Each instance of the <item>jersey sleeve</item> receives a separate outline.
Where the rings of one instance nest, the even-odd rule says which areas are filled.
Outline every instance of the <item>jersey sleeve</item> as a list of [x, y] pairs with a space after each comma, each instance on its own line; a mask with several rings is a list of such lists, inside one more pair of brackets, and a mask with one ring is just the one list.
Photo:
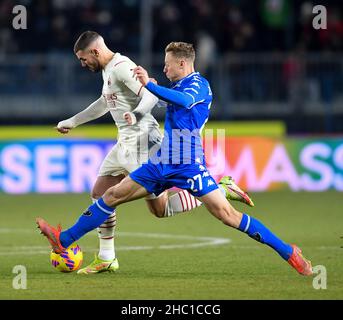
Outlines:
[[202, 81], [195, 78], [194, 78], [183, 88], [183, 92], [191, 98], [192, 102], [189, 108], [191, 108], [197, 104], [205, 101], [206, 99], [211, 93], [210, 89], [208, 84]]
[[133, 62], [127, 61], [123, 60], [125, 61], [118, 62], [114, 67], [114, 71], [118, 80], [123, 82], [128, 88], [138, 96], [140, 97], [143, 86], [138, 80], [133, 77], [133, 73], [132, 69], [136, 67], [136, 66]]
[[101, 97], [95, 101], [91, 104], [85, 109], [72, 117], [71, 119], [75, 126], [79, 126], [80, 125], [99, 118], [101, 117], [109, 111], [105, 98], [103, 96], [99, 96]]
[[193, 102], [193, 101], [190, 96], [189, 96], [183, 92], [171, 89], [149, 82], [146, 86], [147, 89], [152, 93], [163, 100], [169, 102], [188, 108]]
[[208, 85], [204, 84], [202, 81], [195, 80], [188, 83], [181, 91], [177, 91], [173, 89], [169, 89], [162, 86], [157, 85], [151, 82], [150, 81], [145, 87], [151, 92], [160, 98], [168, 102], [174, 103], [189, 109], [193, 107], [197, 104], [205, 101], [206, 97], [210, 94], [210, 90]]

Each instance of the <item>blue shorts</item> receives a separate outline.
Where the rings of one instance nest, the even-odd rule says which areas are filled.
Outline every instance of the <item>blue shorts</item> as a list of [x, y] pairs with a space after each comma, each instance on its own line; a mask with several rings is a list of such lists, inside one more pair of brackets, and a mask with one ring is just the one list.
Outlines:
[[149, 161], [139, 168], [129, 174], [130, 178], [142, 186], [150, 193], [158, 195], [164, 191], [173, 187], [188, 190], [193, 196], [200, 197], [207, 194], [212, 191], [218, 189], [217, 184], [206, 168], [205, 164], [194, 163], [190, 164], [180, 164], [176, 165], [159, 163], [155, 164]]

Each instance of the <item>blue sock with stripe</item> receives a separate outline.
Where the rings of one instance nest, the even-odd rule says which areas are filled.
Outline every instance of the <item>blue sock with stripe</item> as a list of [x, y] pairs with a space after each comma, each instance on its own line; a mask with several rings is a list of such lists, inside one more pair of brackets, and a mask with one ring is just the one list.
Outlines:
[[67, 248], [74, 242], [90, 231], [96, 228], [102, 224], [116, 209], [112, 208], [105, 204], [104, 200], [101, 198], [94, 203], [82, 214], [74, 226], [60, 233], [60, 241], [63, 247]]
[[271, 247], [278, 252], [278, 253], [283, 259], [288, 260], [291, 255], [293, 250], [291, 246], [283, 241], [277, 237], [267, 228], [260, 222], [256, 219], [251, 217], [248, 215], [243, 213], [243, 216], [240, 224], [238, 228], [241, 231], [248, 234], [252, 238]]

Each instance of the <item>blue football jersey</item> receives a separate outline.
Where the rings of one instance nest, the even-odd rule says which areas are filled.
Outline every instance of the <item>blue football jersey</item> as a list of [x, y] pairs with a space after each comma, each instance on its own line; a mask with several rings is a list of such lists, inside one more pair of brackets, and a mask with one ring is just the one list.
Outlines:
[[165, 120], [164, 135], [161, 146], [156, 154], [150, 156], [149, 161], [136, 170], [130, 173], [130, 178], [144, 187], [148, 192], [157, 195], [165, 190], [175, 186], [179, 188], [187, 190], [195, 196], [200, 197], [214, 190], [218, 189], [216, 182], [207, 170], [205, 162], [201, 136], [201, 132], [205, 124], [208, 119], [212, 100], [212, 93], [208, 81], [197, 72], [194, 72], [179, 81], [172, 83], [169, 89], [150, 82], [146, 86], [147, 89], [160, 98], [168, 103], [166, 116]]
[[195, 72], [182, 79], [171, 84], [171, 89], [184, 93], [191, 98], [191, 104], [186, 107], [175, 103], [169, 103], [166, 112], [164, 137], [161, 145], [160, 156], [163, 163], [177, 164], [181, 163], [185, 164], [199, 162], [203, 163], [204, 154], [201, 136], [201, 132], [208, 119], [212, 100], [212, 93], [208, 81], [197, 72]]

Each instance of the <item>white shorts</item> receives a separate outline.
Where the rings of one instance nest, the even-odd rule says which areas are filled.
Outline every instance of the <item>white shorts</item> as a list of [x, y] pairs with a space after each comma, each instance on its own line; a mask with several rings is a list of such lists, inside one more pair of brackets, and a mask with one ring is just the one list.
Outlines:
[[[138, 155], [137, 149], [137, 145], [133, 146], [126, 146], [121, 142], [117, 142], [117, 144], [112, 148], [103, 161], [100, 167], [99, 171], [98, 176], [117, 176], [122, 174], [126, 176], [126, 175], [140, 167], [142, 163], [147, 162], [149, 155], [149, 151], [148, 149], [141, 151]], [[155, 194], [150, 194], [145, 197], [146, 200], [152, 200], [157, 198], [163, 195], [163, 192], [159, 196], [153, 195]]]
[[114, 147], [110, 151], [105, 158], [102, 163], [99, 170], [98, 176], [117, 176], [122, 174], [126, 175], [140, 167], [142, 163], [148, 161], [148, 150], [141, 150], [138, 154], [137, 146], [128, 146], [118, 141]]

